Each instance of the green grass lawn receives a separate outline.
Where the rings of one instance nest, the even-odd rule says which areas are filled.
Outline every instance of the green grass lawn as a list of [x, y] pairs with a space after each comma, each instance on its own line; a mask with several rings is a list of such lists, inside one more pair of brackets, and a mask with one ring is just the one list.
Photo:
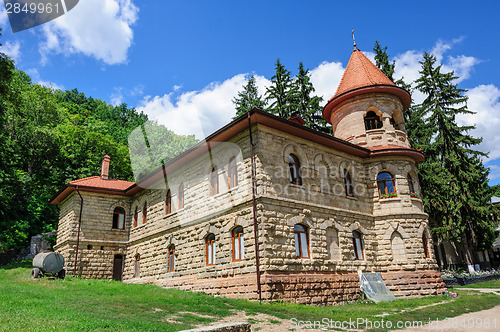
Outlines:
[[454, 286], [454, 288], [485, 288], [496, 289], [500, 289], [500, 280], [491, 280], [493, 281], [488, 281], [477, 283], [461, 286]]
[[[487, 309], [500, 304], [500, 296], [457, 290], [460, 296], [456, 299], [442, 296], [408, 300], [399, 300], [389, 303], [354, 303], [349, 305], [325, 307], [309, 306], [286, 303], [274, 303], [268, 304], [210, 296], [199, 293], [160, 288], [152, 285], [135, 285], [112, 281], [79, 279], [68, 277], [64, 280], [30, 279], [31, 264], [26, 262], [0, 267], [0, 331], [44, 331], [48, 330], [83, 331], [177, 331], [194, 327], [198, 325], [209, 325], [239, 313], [244, 313], [251, 322], [257, 314], [262, 313], [269, 315], [268, 325], [270, 330], [284, 318], [289, 326], [290, 320], [301, 321], [321, 321], [325, 319], [340, 321], [367, 319], [373, 322], [382, 320], [394, 322], [401, 321], [426, 321], [456, 316], [463, 313]], [[435, 303], [443, 304], [414, 310], [417, 308]], [[383, 317], [375, 317], [384, 313], [390, 314]]]

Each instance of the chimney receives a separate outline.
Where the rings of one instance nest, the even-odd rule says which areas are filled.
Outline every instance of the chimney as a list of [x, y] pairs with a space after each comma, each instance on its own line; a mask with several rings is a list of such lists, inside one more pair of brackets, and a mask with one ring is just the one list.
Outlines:
[[108, 180], [109, 169], [110, 157], [107, 155], [105, 155], [102, 161], [101, 175], [101, 179], [106, 180]]

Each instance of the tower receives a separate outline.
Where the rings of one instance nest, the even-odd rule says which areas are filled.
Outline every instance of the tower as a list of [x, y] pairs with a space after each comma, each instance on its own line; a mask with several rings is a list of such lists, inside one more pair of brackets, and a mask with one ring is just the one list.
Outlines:
[[410, 148], [402, 114], [404, 110], [410, 105], [411, 97], [408, 91], [398, 87], [359, 50], [355, 47], [335, 95], [329, 100], [323, 110], [323, 116], [328, 123], [332, 124], [334, 136], [357, 145], [368, 148], [377, 147], [389, 147]]

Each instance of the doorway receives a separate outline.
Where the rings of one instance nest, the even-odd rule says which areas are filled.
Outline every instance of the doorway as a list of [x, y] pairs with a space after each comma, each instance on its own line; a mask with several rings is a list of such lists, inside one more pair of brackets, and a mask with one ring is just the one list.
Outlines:
[[114, 256], [113, 272], [113, 276], [112, 279], [118, 281], [122, 281], [123, 267], [123, 255], [120, 255], [118, 254]]

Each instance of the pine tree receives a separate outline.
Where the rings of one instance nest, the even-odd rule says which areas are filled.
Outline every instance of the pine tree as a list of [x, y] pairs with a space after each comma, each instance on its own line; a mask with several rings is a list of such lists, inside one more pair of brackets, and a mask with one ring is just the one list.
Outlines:
[[291, 74], [281, 63], [279, 59], [277, 59], [275, 69], [276, 67], [276, 72], [271, 81], [271, 86], [266, 89], [265, 99], [269, 106], [269, 112], [286, 119], [297, 114], [296, 105], [297, 107], [297, 88], [295, 87], [291, 78]]
[[261, 95], [259, 95], [255, 81], [255, 77], [252, 75], [244, 86], [242, 91], [238, 92], [238, 96], [232, 100], [236, 107], [236, 113], [235, 118], [250, 111], [253, 107], [257, 107], [260, 109], [264, 109], [266, 104]]
[[386, 53], [387, 47], [381, 47], [380, 42], [376, 41], [373, 49], [376, 53], [375, 57], [376, 65], [390, 80], [394, 82], [394, 78], [393, 78], [395, 67], [395, 61], [389, 62], [389, 58], [387, 52]]
[[[427, 133], [427, 128], [423, 122], [423, 118], [419, 110], [414, 106], [413, 99], [411, 104], [403, 113], [406, 131], [410, 144], [413, 148], [422, 148], [429, 143], [426, 138], [431, 137]], [[394, 80], [395, 61], [390, 62], [387, 52], [387, 47], [382, 47], [378, 41], [376, 41], [373, 49], [376, 54], [375, 57], [377, 67], [390, 79], [398, 86], [412, 93], [413, 89], [412, 86], [404, 81], [404, 77], [400, 78], [395, 81]]]
[[473, 114], [466, 106], [465, 90], [459, 88], [453, 82], [456, 78], [453, 72], [441, 73], [441, 66], [436, 66], [436, 57], [425, 52], [420, 73], [421, 77], [416, 81], [416, 88], [426, 95], [426, 99], [416, 107], [416, 113], [423, 121], [427, 130], [422, 133], [421, 142], [427, 160], [420, 165], [419, 172], [426, 210], [429, 214], [435, 232], [447, 240], [462, 244], [469, 268], [472, 264], [469, 242], [477, 249], [487, 247], [494, 237], [496, 212], [492, 208], [490, 202], [493, 191], [487, 184], [488, 169], [483, 166], [480, 157], [486, 155], [472, 148], [483, 140], [475, 138], [466, 133], [475, 127], [457, 125], [456, 116], [460, 114]]
[[328, 133], [330, 132], [326, 122], [322, 116], [322, 107], [319, 105], [323, 98], [316, 96], [311, 96], [311, 94], [315, 92], [315, 90], [310, 80], [309, 70], [304, 68], [303, 63], [300, 61], [298, 74], [293, 81], [294, 90], [297, 91], [295, 101], [296, 113], [305, 121], [305, 125], [310, 128], [321, 132]]

